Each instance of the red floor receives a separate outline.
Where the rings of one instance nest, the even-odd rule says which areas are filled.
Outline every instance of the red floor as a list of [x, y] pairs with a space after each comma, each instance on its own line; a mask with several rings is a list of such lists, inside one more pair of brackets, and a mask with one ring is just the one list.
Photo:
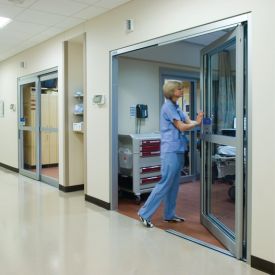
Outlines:
[[57, 179], [58, 179], [59, 175], [59, 167], [51, 167], [49, 168], [42, 168], [41, 173], [42, 175], [51, 177]]
[[[59, 176], [59, 168], [58, 166], [56, 167], [52, 167], [44, 168], [44, 166], [41, 170], [41, 175], [51, 177], [58, 180]], [[29, 171], [36, 172], [36, 169], [29, 169]]]
[[[156, 227], [164, 229], [164, 230], [171, 229], [192, 237], [222, 248], [224, 247], [200, 222], [200, 184], [197, 180], [196, 182], [192, 182], [181, 184], [177, 202], [177, 214], [186, 218], [186, 221], [182, 223], [167, 223], [162, 221], [162, 205], [156, 212], [152, 219], [152, 221]], [[230, 228], [234, 229], [234, 202], [232, 202], [228, 196], [227, 191], [230, 186], [226, 183], [217, 182], [212, 185], [212, 198], [213, 202], [212, 207], [212, 213], [222, 221]], [[133, 199], [125, 198], [121, 198], [119, 201], [119, 212], [133, 218], [138, 219], [137, 212], [138, 210], [144, 202], [141, 203], [141, 205], [137, 205]]]

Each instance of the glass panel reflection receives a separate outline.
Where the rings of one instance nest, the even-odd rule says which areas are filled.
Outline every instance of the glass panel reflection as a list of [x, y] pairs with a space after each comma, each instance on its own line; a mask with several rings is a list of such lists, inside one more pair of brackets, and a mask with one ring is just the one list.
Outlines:
[[58, 133], [56, 132], [47, 132], [45, 131], [41, 133], [41, 142], [42, 146], [41, 151], [41, 158], [42, 164], [41, 173], [42, 175], [58, 179], [59, 173], [59, 168], [58, 161], [59, 163], [58, 154]]
[[56, 179], [58, 179], [59, 174], [58, 145], [58, 95], [57, 78], [41, 81], [41, 138], [41, 173], [42, 175]]
[[25, 126], [35, 127], [36, 115], [36, 92], [35, 83], [33, 82], [34, 83], [30, 83], [23, 85], [22, 90], [23, 88], [23, 116], [25, 119]]
[[233, 232], [235, 232], [235, 178], [236, 172], [235, 161], [236, 149], [235, 147], [218, 144], [208, 143], [207, 141], [206, 146], [206, 157], [208, 161], [206, 161], [206, 178], [209, 202], [208, 205], [208, 214], [213, 216], [216, 220], [217, 219]]
[[208, 111], [210, 112], [209, 117], [211, 117], [213, 126], [212, 129], [213, 134], [235, 136], [236, 120], [236, 73], [235, 69], [236, 65], [236, 51], [235, 40], [229, 46], [218, 51], [211, 55], [209, 60], [210, 64], [210, 89], [211, 93], [210, 95], [211, 99], [208, 103]]
[[23, 168], [30, 171], [35, 172], [36, 172], [36, 145], [35, 132], [33, 131], [24, 131], [23, 134]]

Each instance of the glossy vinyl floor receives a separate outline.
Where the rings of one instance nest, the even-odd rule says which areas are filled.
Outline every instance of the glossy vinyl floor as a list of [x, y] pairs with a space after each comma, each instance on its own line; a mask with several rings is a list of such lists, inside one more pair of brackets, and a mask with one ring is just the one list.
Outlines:
[[[187, 219], [182, 223], [169, 223], [163, 222], [163, 205], [161, 205], [153, 216], [152, 219], [153, 224], [157, 227], [166, 230], [174, 230], [178, 232], [223, 249], [227, 249], [201, 224], [200, 217], [200, 181], [193, 181], [180, 184], [177, 201], [176, 214]], [[225, 183], [219, 182], [215, 182], [212, 186], [212, 212], [226, 225], [234, 232], [234, 202], [228, 197], [228, 189], [232, 186]], [[138, 219], [137, 213], [141, 206], [144, 204], [145, 200], [142, 201], [140, 206], [136, 203], [133, 194], [131, 197], [128, 193], [123, 193], [119, 200], [119, 204], [118, 211], [121, 213], [133, 218]]]
[[148, 229], [144, 227], [136, 220], [120, 214], [115, 211], [108, 211], [84, 201], [84, 192], [64, 193], [51, 186], [27, 178], [0, 168], [0, 274], [7, 275], [23, 274], [28, 275], [101, 275], [110, 274], [115, 275], [144, 274], [171, 275], [185, 275], [219, 274], [227, 275], [254, 274], [265, 274], [253, 269], [247, 264], [243, 262], [177, 237], [157, 228]]

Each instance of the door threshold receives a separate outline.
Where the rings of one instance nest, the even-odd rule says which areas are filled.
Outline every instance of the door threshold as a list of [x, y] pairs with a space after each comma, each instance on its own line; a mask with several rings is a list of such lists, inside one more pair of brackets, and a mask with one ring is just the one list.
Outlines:
[[54, 178], [52, 178], [47, 176], [41, 175], [40, 180], [43, 183], [47, 184], [56, 188], [59, 188], [59, 184], [58, 180], [57, 180]]
[[231, 257], [235, 258], [229, 251], [218, 247], [210, 244], [208, 243], [197, 239], [181, 233], [171, 229], [167, 229], [169, 230], [164, 230], [169, 233], [177, 236], [192, 242], [202, 246], [218, 252]]

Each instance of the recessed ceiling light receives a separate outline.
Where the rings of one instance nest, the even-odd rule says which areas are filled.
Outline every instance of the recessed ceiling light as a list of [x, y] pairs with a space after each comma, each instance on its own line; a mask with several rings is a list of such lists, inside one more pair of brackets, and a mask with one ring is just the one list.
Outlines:
[[4, 27], [12, 21], [10, 18], [2, 17], [0, 17], [0, 28], [3, 28]]

